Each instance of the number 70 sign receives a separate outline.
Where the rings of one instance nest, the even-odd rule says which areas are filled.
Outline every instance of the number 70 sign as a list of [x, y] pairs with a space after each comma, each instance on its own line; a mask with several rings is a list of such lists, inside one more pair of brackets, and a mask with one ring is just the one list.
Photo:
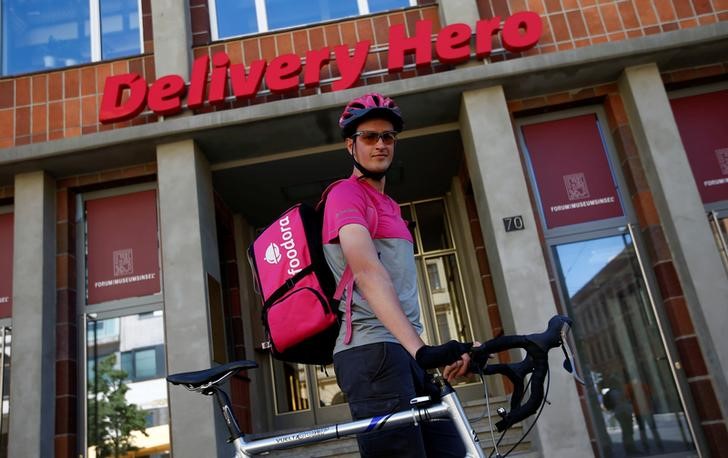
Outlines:
[[524, 230], [524, 223], [522, 215], [516, 215], [512, 216], [503, 218], [504, 227], [506, 232], [508, 232], [520, 230]]

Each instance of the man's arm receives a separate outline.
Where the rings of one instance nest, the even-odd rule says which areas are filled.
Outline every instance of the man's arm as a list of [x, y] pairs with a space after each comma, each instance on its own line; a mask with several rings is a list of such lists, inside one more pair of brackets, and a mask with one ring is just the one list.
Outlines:
[[339, 241], [346, 261], [352, 271], [357, 287], [370, 305], [374, 313], [381, 322], [414, 358], [418, 349], [425, 344], [422, 340], [401, 307], [398, 296], [387, 271], [380, 261], [368, 229], [358, 224], [347, 224], [339, 229]]
[[[408, 352], [416, 360], [417, 351], [426, 346], [402, 309], [399, 299], [388, 272], [380, 261], [368, 229], [358, 224], [349, 224], [342, 227], [339, 231], [339, 241], [346, 261], [351, 269], [358, 288], [369, 304], [377, 317]], [[470, 360], [468, 353], [463, 353], [457, 361], [445, 367], [443, 375], [450, 381], [467, 373]]]

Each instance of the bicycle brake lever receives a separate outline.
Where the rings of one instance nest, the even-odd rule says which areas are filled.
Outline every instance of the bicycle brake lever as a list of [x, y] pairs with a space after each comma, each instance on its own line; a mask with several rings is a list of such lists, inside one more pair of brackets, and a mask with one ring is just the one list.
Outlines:
[[579, 376], [576, 370], [575, 361], [572, 351], [568, 343], [567, 336], [570, 330], [570, 327], [568, 323], [564, 322], [560, 332], [561, 336], [561, 347], [564, 354], [565, 358], [563, 365], [564, 369], [572, 375], [576, 381], [582, 385], [586, 385], [586, 384], [582, 377]]

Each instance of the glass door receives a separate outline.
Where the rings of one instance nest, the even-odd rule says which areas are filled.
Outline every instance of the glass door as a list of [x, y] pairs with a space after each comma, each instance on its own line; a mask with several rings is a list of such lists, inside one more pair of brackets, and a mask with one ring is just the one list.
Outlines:
[[[402, 216], [410, 222], [415, 243], [415, 255], [418, 272], [421, 314], [424, 330], [422, 337], [427, 344], [434, 345], [445, 343], [452, 339], [469, 342], [474, 340], [473, 328], [465, 297], [455, 243], [446, 201], [440, 197], [402, 205]], [[472, 375], [458, 380], [458, 385], [465, 385], [476, 381], [476, 377]], [[460, 390], [461, 397], [468, 398], [462, 390]], [[478, 396], [482, 396], [482, 391], [478, 391]]]
[[653, 309], [651, 291], [640, 264], [639, 253], [629, 232], [617, 232], [612, 235], [557, 244], [552, 247], [568, 314], [575, 319], [574, 337], [580, 364], [587, 381], [586, 394], [601, 457], [658, 456], [671, 453], [692, 454], [695, 450], [688, 424], [661, 336], [661, 331]]
[[90, 313], [85, 315], [85, 357], [87, 450], [85, 456], [92, 458], [99, 456], [125, 456], [130, 452], [143, 456], [168, 457], [170, 452], [169, 417], [167, 394], [163, 317], [163, 310], [151, 310], [139, 313]]
[[728, 269], [728, 210], [724, 210], [722, 211], [712, 211], [708, 214], [714, 236], [725, 267]]

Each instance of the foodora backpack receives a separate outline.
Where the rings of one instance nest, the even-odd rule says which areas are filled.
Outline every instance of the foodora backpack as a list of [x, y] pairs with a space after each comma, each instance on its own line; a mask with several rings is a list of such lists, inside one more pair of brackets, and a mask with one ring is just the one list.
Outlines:
[[[351, 299], [353, 295], [354, 279], [350, 267], [346, 267], [337, 286], [324, 256], [322, 238], [322, 223], [326, 196], [335, 183], [325, 190], [316, 208], [304, 203], [296, 204], [287, 210], [260, 233], [248, 249], [248, 256], [252, 269], [257, 291], [263, 300], [262, 320], [268, 341], [263, 343], [263, 348], [270, 349], [275, 358], [284, 361], [306, 364], [328, 365], [332, 362], [332, 355], [341, 322], [338, 302], [346, 293], [347, 307], [347, 341], [350, 340]], [[377, 223], [375, 210], [372, 221], [368, 221], [370, 233], [374, 233]]]

